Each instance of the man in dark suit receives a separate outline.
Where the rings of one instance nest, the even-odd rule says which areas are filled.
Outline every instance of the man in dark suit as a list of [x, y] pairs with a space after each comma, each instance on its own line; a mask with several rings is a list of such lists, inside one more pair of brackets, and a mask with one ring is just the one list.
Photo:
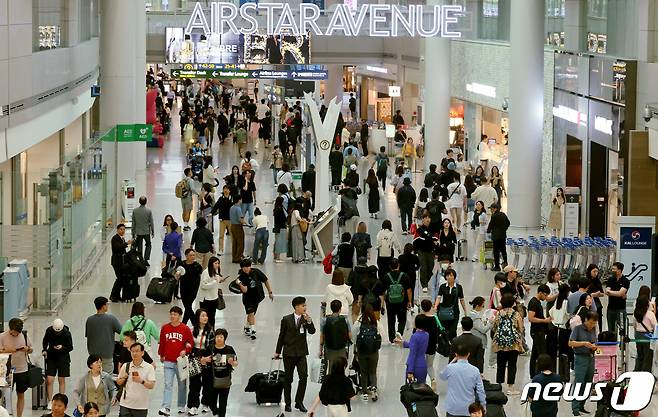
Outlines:
[[113, 302], [118, 302], [121, 297], [121, 291], [123, 283], [123, 276], [125, 275], [122, 270], [124, 260], [124, 256], [129, 245], [133, 243], [132, 239], [126, 242], [124, 238], [126, 228], [124, 224], [119, 224], [117, 227], [117, 233], [112, 237], [111, 242], [112, 255], [111, 258], [111, 264], [115, 272], [116, 278], [110, 294], [110, 300]]
[[311, 318], [306, 311], [306, 298], [297, 296], [292, 301], [292, 305], [294, 309], [293, 314], [287, 315], [282, 318], [274, 359], [280, 359], [283, 350], [283, 359], [285, 374], [284, 388], [285, 408], [285, 412], [291, 412], [291, 388], [293, 377], [293, 373], [296, 367], [299, 380], [295, 400], [295, 408], [302, 412], [306, 413], [307, 411], [303, 404], [307, 381], [308, 374], [306, 356], [308, 355], [307, 334], [314, 334], [316, 330]]
[[468, 361], [470, 364], [478, 368], [481, 374], [483, 373], [484, 357], [484, 349], [481, 338], [472, 334], [473, 322], [472, 318], [468, 317], [463, 317], [461, 320], [461, 324], [463, 332], [460, 336], [456, 337], [452, 342], [451, 346], [450, 359], [451, 361], [455, 356], [455, 352], [454, 347], [460, 344], [464, 345], [469, 352]]

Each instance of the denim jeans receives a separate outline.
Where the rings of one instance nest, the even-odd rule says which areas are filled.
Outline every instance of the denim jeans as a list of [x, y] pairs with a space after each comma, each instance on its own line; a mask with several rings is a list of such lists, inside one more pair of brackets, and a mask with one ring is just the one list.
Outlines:
[[246, 223], [251, 226], [253, 221], [254, 215], [254, 204], [252, 203], [242, 203], [241, 206], [241, 210], [244, 216]]
[[173, 383], [175, 378], [178, 382], [177, 399], [177, 405], [179, 409], [183, 409], [186, 405], [186, 396], [187, 392], [186, 381], [180, 381], [177, 364], [176, 362], [165, 361], [163, 365], [164, 369], [164, 387], [162, 405], [163, 408], [171, 409]]
[[[253, 252], [252, 257], [254, 261], [257, 261], [262, 264], [265, 260], [267, 254], [267, 250], [269, 238], [269, 231], [265, 228], [260, 228], [256, 230], [254, 241]], [[261, 255], [259, 258], [259, 251]], [[262, 251], [260, 249], [262, 245]]]
[[[574, 382], [584, 384], [593, 381], [594, 369], [594, 357], [591, 355], [576, 354], [574, 357], [574, 374], [575, 372]], [[584, 401], [573, 400], [571, 404], [572, 410], [574, 413], [579, 412], [584, 406]], [[579, 392], [574, 394], [580, 394]]]

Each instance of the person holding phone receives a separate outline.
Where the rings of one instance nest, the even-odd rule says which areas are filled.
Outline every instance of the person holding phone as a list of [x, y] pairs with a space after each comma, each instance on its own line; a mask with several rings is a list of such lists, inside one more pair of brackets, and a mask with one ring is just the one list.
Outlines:
[[13, 376], [17, 394], [16, 417], [22, 417], [24, 408], [25, 398], [25, 393], [29, 387], [28, 370], [28, 356], [32, 351], [32, 344], [26, 333], [23, 333], [23, 321], [18, 318], [12, 318], [8, 324], [9, 329], [0, 334], [0, 353], [7, 353], [11, 355], [11, 364], [14, 369]]
[[119, 413], [119, 417], [146, 417], [148, 413], [148, 409], [150, 398], [150, 394], [155, 386], [156, 381], [154, 367], [143, 360], [144, 352], [144, 346], [140, 343], [136, 343], [131, 346], [130, 350], [132, 358], [132, 362], [126, 364], [120, 368], [116, 384], [124, 387], [121, 395], [119, 399], [120, 408]]

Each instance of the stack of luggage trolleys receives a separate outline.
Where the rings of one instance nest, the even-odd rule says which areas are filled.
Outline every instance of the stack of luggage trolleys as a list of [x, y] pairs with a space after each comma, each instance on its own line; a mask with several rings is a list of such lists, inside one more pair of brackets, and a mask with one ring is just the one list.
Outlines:
[[541, 237], [529, 236], [525, 238], [508, 238], [506, 243], [511, 256], [511, 265], [522, 265], [519, 271], [528, 284], [541, 284], [546, 282], [548, 271], [552, 268], [559, 268], [563, 279], [568, 279], [572, 274], [577, 273], [584, 275], [589, 264], [596, 264], [601, 272], [600, 276], [603, 281], [610, 275], [610, 268], [615, 261], [616, 253], [616, 241], [610, 238], [592, 237], [586, 237], [582, 239], [575, 237]]

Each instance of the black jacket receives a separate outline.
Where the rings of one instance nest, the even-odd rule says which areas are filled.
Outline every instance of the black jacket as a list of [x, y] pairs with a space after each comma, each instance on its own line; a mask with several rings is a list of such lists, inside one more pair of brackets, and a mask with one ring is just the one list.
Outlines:
[[[212, 232], [205, 227], [197, 227], [193, 232], [190, 244], [191, 247], [194, 247], [195, 251], [201, 253], [207, 253], [212, 252], [213, 247], [214, 243], [214, 238]], [[203, 267], [207, 267], [204, 264]]]
[[111, 245], [112, 251], [111, 264], [113, 267], [117, 267], [122, 266], [123, 262], [123, 258], [125, 254], [128, 247], [128, 243], [122, 237], [115, 233], [111, 240]]
[[487, 230], [488, 233], [491, 233], [492, 240], [502, 240], [506, 239], [506, 232], [510, 226], [510, 222], [506, 214], [498, 210], [495, 214], [493, 214], [489, 223]]
[[[69, 358], [69, 354], [73, 349], [72, 337], [67, 325], [59, 332], [55, 331], [52, 326], [49, 326], [44, 335], [42, 342], [42, 352], [47, 352], [47, 357], [51, 359], [60, 358]], [[62, 349], [56, 349], [53, 347], [58, 345], [62, 345]]]
[[469, 353], [468, 362], [479, 369], [480, 373], [483, 373], [484, 357], [484, 349], [481, 338], [470, 333], [464, 333], [457, 337], [452, 341], [449, 359], [450, 360], [455, 357], [454, 347], [459, 343], [465, 345]]
[[415, 207], [416, 197], [416, 193], [411, 185], [404, 185], [398, 190], [397, 199], [398, 207], [401, 208], [407, 208], [407, 209]]
[[212, 210], [212, 215], [218, 215], [220, 220], [230, 220], [230, 208], [233, 204], [230, 197], [226, 197], [222, 194], [217, 200]]
[[329, 158], [329, 163], [331, 170], [336, 171], [340, 171], [338, 170], [342, 169], [343, 163], [343, 153], [338, 150], [334, 150], [330, 153]]
[[290, 314], [283, 317], [281, 321], [280, 330], [275, 352], [279, 354], [283, 352], [283, 356], [292, 357], [308, 356], [307, 334], [314, 334], [316, 330], [313, 323], [307, 323], [305, 320], [301, 319], [301, 327], [302, 331], [297, 327], [294, 314]]
[[364, 142], [368, 140], [369, 134], [369, 129], [368, 125], [364, 123], [361, 127], [360, 132], [361, 141]]
[[313, 169], [309, 169], [302, 174], [301, 184], [302, 192], [309, 191], [313, 194], [313, 198], [315, 198], [315, 183], [316, 173]]

